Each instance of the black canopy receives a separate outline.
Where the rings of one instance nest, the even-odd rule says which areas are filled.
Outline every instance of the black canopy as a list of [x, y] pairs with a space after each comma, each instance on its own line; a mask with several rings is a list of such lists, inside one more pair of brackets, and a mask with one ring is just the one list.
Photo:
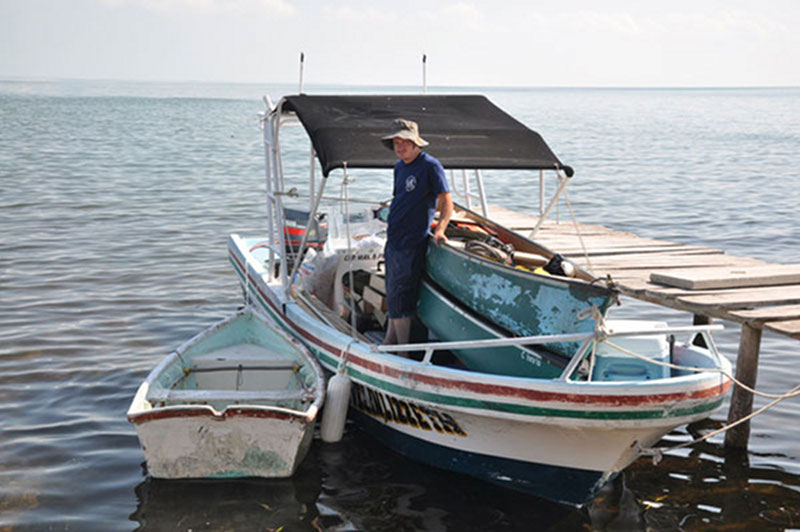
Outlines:
[[332, 169], [343, 167], [345, 163], [350, 168], [392, 168], [397, 159], [393, 152], [385, 147], [380, 139], [391, 132], [393, 119], [404, 118], [416, 121], [419, 125], [421, 136], [431, 144], [425, 150], [435, 156], [447, 168], [484, 169], [563, 169], [568, 176], [573, 176], [572, 168], [561, 163], [539, 134], [525, 126], [480, 95], [440, 95], [324, 96], [297, 95], [285, 97], [282, 111], [294, 111], [307, 131], [322, 166], [323, 175], [327, 176]]

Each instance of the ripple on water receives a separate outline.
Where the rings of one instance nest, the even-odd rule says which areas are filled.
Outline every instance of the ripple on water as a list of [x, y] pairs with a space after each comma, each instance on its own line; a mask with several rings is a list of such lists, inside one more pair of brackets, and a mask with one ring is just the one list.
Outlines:
[[[639, 460], [584, 511], [573, 510], [413, 463], [393, 454], [349, 425], [343, 443], [328, 446], [315, 439], [309, 457], [293, 479], [231, 482], [169, 482], [146, 478], [136, 434], [124, 416], [140, 380], [169, 350], [238, 307], [242, 296], [226, 256], [226, 234], [264, 230], [263, 152], [257, 118], [263, 86], [129, 84], [68, 82], [19, 85], [0, 81], [0, 172], [3, 186], [0, 219], [0, 528], [97, 530], [276, 529], [433, 529], [466, 530], [692, 529], [736, 527], [779, 530], [800, 524], [800, 412], [795, 401], [786, 401], [752, 422], [751, 452], [742, 455], [722, 450], [721, 436], [687, 450], [668, 452], [657, 468], [647, 459]], [[800, 137], [799, 91], [490, 90], [490, 98], [542, 133], [559, 157], [577, 170], [567, 192], [579, 220], [781, 263], [800, 263], [796, 212], [800, 197], [793, 163]], [[758, 387], [777, 393], [796, 385], [796, 341], [764, 333]], [[537, 212], [538, 174], [485, 173], [489, 201], [526, 212]], [[615, 317], [666, 320], [683, 326], [692, 317], [625, 299]], [[391, 188], [388, 171], [353, 171], [359, 196], [387, 198]], [[308, 144], [287, 145], [285, 168], [292, 185], [308, 158]], [[724, 355], [734, 361], [738, 344], [738, 324], [714, 335]], [[682, 427], [660, 443], [668, 446], [695, 436]], [[707, 425], [714, 429], [724, 423], [725, 409]], [[567, 221], [568, 209], [562, 203], [558, 216]], [[176, 91], [198, 97], [175, 98]]]

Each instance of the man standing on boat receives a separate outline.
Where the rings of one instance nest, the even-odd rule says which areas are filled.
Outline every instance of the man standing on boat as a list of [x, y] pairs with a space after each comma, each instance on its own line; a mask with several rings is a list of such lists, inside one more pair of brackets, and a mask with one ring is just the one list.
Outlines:
[[418, 288], [424, 267], [428, 235], [436, 210], [439, 210], [439, 221], [432, 238], [436, 246], [446, 242], [445, 230], [453, 213], [453, 204], [443, 167], [438, 160], [420, 149], [430, 144], [420, 137], [417, 123], [407, 119], [396, 119], [393, 124], [393, 132], [382, 138], [382, 142], [400, 158], [394, 168], [393, 198], [388, 218], [387, 241], [385, 249], [387, 302], [389, 322], [383, 344], [404, 344], [410, 341], [412, 322], [416, 314]]

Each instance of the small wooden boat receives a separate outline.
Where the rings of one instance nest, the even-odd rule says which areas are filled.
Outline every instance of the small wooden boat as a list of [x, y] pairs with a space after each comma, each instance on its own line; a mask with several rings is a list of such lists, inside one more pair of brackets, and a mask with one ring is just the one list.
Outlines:
[[[708, 350], [689, 343], [677, 346], [670, 342], [670, 337], [665, 334], [624, 335], [614, 339], [613, 344], [622, 350], [603, 342], [597, 342], [590, 369], [586, 364], [573, 377], [578, 380], [587, 380], [595, 383], [625, 381], [634, 382], [668, 378], [672, 376], [668, 367], [659, 364], [680, 360], [709, 358]], [[455, 348], [449, 349], [468, 369], [489, 374], [542, 379], [563, 378], [571, 360], [544, 349], [548, 344], [537, 345], [503, 345], [491, 349]], [[429, 280], [423, 280], [420, 291], [418, 311], [421, 319], [440, 341], [461, 343], [465, 340], [490, 340], [513, 338], [450, 297]], [[652, 331], [667, 330], [667, 323], [657, 321], [632, 320], [604, 320], [607, 329], [622, 334], [637, 330]], [[628, 355], [624, 351], [631, 351], [656, 362], [652, 363]]]
[[[441, 341], [478, 340], [494, 339], [508, 337], [506, 333], [451, 298], [429, 280], [424, 280], [421, 284], [418, 303], [418, 314], [421, 320]], [[491, 374], [539, 378], [558, 378], [570, 359], [552, 353], [540, 346], [502, 346], [490, 350], [470, 349], [452, 349], [451, 351], [467, 368]]]
[[[468, 220], [467, 225], [471, 228], [459, 233], [457, 227], [449, 243], [439, 246], [429, 245], [426, 257], [426, 271], [433, 281], [445, 292], [473, 311], [509, 333], [522, 336], [590, 332], [594, 329], [594, 320], [590, 312], [581, 313], [594, 305], [604, 316], [615, 297], [614, 291], [578, 267], [573, 267], [573, 277], [549, 273], [540, 267], [556, 256], [554, 252], [475, 213], [459, 206], [457, 215]], [[571, 357], [580, 343], [565, 343], [548, 344], [547, 349], [561, 356]], [[486, 235], [487, 239], [506, 249], [493, 248], [476, 236], [464, 237], [465, 232], [474, 235]], [[506, 260], [479, 251], [499, 252]], [[476, 252], [470, 252], [470, 244], [479, 244]]]
[[134, 424], [152, 477], [175, 478], [290, 477], [308, 451], [313, 434], [313, 427], [324, 397], [324, 377], [320, 366], [306, 348], [286, 335], [272, 321], [247, 307], [188, 340], [156, 366], [140, 386], [128, 410], [128, 420]]

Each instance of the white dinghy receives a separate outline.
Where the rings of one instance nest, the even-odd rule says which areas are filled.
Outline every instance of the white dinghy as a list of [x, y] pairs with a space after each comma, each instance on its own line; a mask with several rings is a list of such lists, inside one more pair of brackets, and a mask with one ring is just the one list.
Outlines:
[[170, 354], [154, 368], [139, 388], [128, 411], [128, 420], [134, 424], [147, 461], [149, 474], [157, 478], [290, 477], [308, 452], [313, 435], [313, 427], [324, 397], [324, 377], [317, 361], [304, 346], [281, 331], [276, 324], [248, 306], [190, 339]]

